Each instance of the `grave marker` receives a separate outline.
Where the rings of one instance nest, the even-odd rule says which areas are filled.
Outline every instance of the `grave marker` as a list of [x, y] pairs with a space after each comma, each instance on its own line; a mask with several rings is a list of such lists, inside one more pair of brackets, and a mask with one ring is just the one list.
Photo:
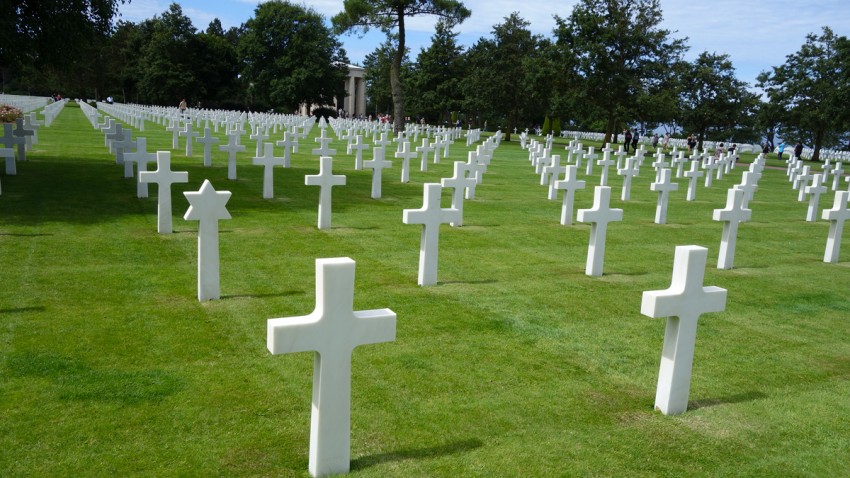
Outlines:
[[727, 194], [727, 203], [725, 209], [715, 209], [713, 212], [713, 220], [724, 222], [717, 267], [719, 269], [730, 269], [733, 267], [738, 228], [739, 222], [744, 222], [749, 220], [751, 216], [751, 210], [743, 207], [743, 203], [745, 195], [745, 191], [737, 189], [730, 189]]
[[672, 278], [670, 289], [657, 291], [645, 291], [642, 296], [641, 313], [652, 318], [667, 317], [663, 347], [655, 400], [655, 409], [666, 415], [675, 415], [687, 411], [698, 318], [704, 313], [719, 312], [725, 309], [727, 290], [711, 286], [703, 287], [705, 269], [707, 258], [707, 249], [699, 246], [676, 246]]
[[364, 161], [364, 168], [373, 170], [372, 178], [371, 199], [380, 199], [382, 195], [382, 170], [392, 166], [392, 162], [385, 159], [385, 151], [383, 147], [375, 147], [373, 150], [373, 159], [371, 160]]
[[238, 134], [229, 133], [227, 134], [228, 142], [226, 145], [220, 145], [218, 150], [228, 152], [228, 171], [227, 176], [229, 180], [237, 180], [236, 163], [236, 154], [239, 152], [245, 152], [246, 148], [244, 145], [238, 144], [239, 137]]
[[834, 200], [833, 208], [822, 212], [822, 219], [830, 221], [829, 233], [824, 256], [824, 262], [831, 263], [837, 263], [839, 258], [840, 248], [842, 238], [844, 222], [850, 218], [850, 209], [848, 209], [848, 199], [850, 199], [850, 191], [837, 191]]
[[203, 144], [203, 164], [205, 167], [209, 167], [212, 165], [211, 160], [211, 145], [219, 142], [219, 138], [212, 136], [209, 127], [205, 127], [203, 136], [196, 138], [196, 141]]
[[226, 204], [231, 196], [231, 191], [216, 191], [208, 180], [205, 181], [197, 192], [189, 191], [183, 193], [190, 205], [184, 216], [184, 220], [199, 220], [198, 245], [198, 301], [215, 300], [220, 299], [219, 246], [219, 233], [218, 220], [232, 219], [226, 208]]
[[574, 165], [570, 165], [566, 167], [564, 180], [553, 181], [552, 187], [556, 190], [565, 190], [562, 205], [560, 223], [562, 225], [571, 225], [575, 191], [579, 189], [585, 189], [586, 181], [576, 179], [577, 175], [578, 167]]
[[591, 209], [579, 209], [577, 215], [577, 221], [592, 223], [586, 265], [586, 276], [599, 276], [603, 274], [605, 250], [608, 222], [622, 221], [623, 215], [623, 209], [610, 209], [610, 200], [611, 188], [606, 186], [596, 186], [594, 193], [594, 202]]
[[671, 170], [663, 167], [660, 171], [660, 180], [651, 184], [650, 190], [658, 192], [658, 197], [654, 222], [657, 224], [665, 224], [668, 206], [670, 192], [678, 190], [679, 185], [676, 183], [671, 181]]
[[264, 166], [263, 181], [263, 199], [270, 199], [274, 197], [274, 179], [273, 174], [274, 166], [284, 166], [284, 158], [280, 157], [275, 157], [273, 153], [274, 143], [264, 143], [264, 154], [260, 157], [254, 157], [252, 160], [252, 165]]
[[418, 209], [403, 209], [403, 224], [422, 224], [418, 280], [419, 286], [429, 286], [437, 283], [437, 276], [439, 241], [439, 226], [443, 223], [457, 222], [462, 220], [460, 211], [454, 208], [442, 209], [440, 203], [442, 187], [440, 183], [425, 183], [424, 190], [423, 206]]
[[405, 183], [409, 182], [410, 164], [410, 160], [416, 158], [419, 154], [415, 151], [411, 151], [410, 141], [404, 141], [400, 144], [401, 150], [395, 153], [395, 158], [402, 159], [401, 176], [401, 182]]
[[686, 200], [689, 201], [694, 201], [698, 179], [704, 175], [705, 173], [699, 169], [699, 161], [692, 161], [690, 170], [685, 172], [684, 176], [689, 179]]
[[158, 233], [165, 234], [172, 232], [172, 202], [171, 185], [175, 183], [188, 183], [188, 171], [171, 171], [171, 155], [170, 151], [160, 151], [156, 153], [157, 159], [157, 169], [152, 172], [139, 172], [139, 181], [146, 183], [156, 183], [158, 186], [158, 205], [157, 209], [158, 223], [157, 227]]
[[350, 472], [351, 360], [353, 349], [360, 345], [395, 341], [396, 315], [391, 309], [353, 311], [353, 301], [355, 262], [349, 258], [316, 259], [316, 304], [313, 312], [306, 316], [271, 319], [267, 321], [267, 348], [274, 355], [314, 351], [311, 427], [310, 435], [309, 472], [316, 477]]
[[148, 183], [141, 181], [141, 173], [146, 172], [148, 163], [157, 161], [157, 157], [156, 153], [150, 153], [146, 151], [146, 137], [140, 137], [135, 140], [136, 146], [136, 152], [124, 153], [124, 158], [125, 164], [131, 164], [131, 169], [134, 162], [137, 166], [137, 170], [139, 174], [137, 180], [137, 198], [148, 198]]
[[460, 213], [457, 220], [450, 222], [451, 227], [462, 227], [463, 213], [464, 195], [467, 188], [474, 188], [477, 184], [474, 178], [466, 177], [467, 169], [466, 163], [459, 161], [454, 161], [454, 173], [452, 177], [440, 179], [442, 188], [452, 188], [452, 195], [451, 208], [457, 209]]
[[332, 170], [332, 157], [320, 157], [320, 171], [318, 175], [309, 175], [305, 176], [305, 185], [312, 186], [320, 186], [320, 192], [318, 210], [318, 229], [331, 229], [331, 204], [332, 198], [331, 191], [333, 186], [346, 184], [346, 175], [333, 175]]

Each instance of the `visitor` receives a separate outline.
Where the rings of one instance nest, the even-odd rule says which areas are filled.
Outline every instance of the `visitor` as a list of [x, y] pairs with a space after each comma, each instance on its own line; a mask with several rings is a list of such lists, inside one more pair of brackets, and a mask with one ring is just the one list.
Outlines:
[[663, 150], [665, 150], [666, 151], [669, 147], [669, 143], [670, 137], [669, 133], [665, 133], [664, 139], [662, 145]]
[[798, 141], [799, 142], [795, 145], [794, 152], [795, 158], [800, 161], [803, 149], [803, 145]]
[[636, 130], [632, 137], [632, 147], [634, 154], [635, 152], [636, 154], [637, 150], [638, 143], [640, 136], [639, 132]]
[[656, 153], [659, 140], [659, 137], [657, 133], [654, 133], [652, 137], [652, 146], [655, 151]]
[[624, 133], [624, 140], [625, 152], [629, 153], [629, 146], [632, 140], [632, 134], [630, 130], [625, 128]]
[[724, 152], [725, 151], [724, 147], [724, 143], [721, 142], [716, 148], [714, 154], [715, 158], [719, 158]]
[[786, 146], [784, 140], [780, 142], [780, 143], [777, 150], [778, 154], [778, 159], [781, 160], [783, 159], [784, 150]]
[[762, 151], [765, 155], [769, 154], [770, 150], [770, 143], [767, 141], [764, 142]]
[[697, 143], [696, 139], [693, 134], [689, 134], [687, 138], [687, 143], [689, 154], [690, 154], [694, 153]]
[[178, 108], [179, 111], [181, 116], [184, 117], [186, 116], [187, 104], [187, 103], [184, 97], [180, 102]]

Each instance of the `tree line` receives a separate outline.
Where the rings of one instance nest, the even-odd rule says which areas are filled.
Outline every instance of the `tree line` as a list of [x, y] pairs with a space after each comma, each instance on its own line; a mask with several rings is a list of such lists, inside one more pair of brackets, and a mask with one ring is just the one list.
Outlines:
[[[565, 17], [555, 16], [556, 27], [549, 38], [531, 33], [528, 22], [515, 12], [467, 49], [457, 44], [456, 28], [471, 14], [459, 0], [346, 0], [343, 10], [329, 22], [310, 8], [280, 0], [261, 3], [249, 21], [225, 31], [216, 19], [203, 31], [197, 31], [176, 3], [164, 13], [139, 23], [112, 22], [119, 0], [44, 0], [40, 2], [13, 2], [0, 18], [0, 65], [4, 91], [43, 94], [61, 90], [65, 96], [94, 97], [113, 96], [120, 101], [172, 105], [185, 97], [191, 104], [234, 109], [293, 111], [301, 104], [331, 104], [343, 95], [348, 60], [337, 35], [377, 27], [386, 33], [386, 41], [366, 57], [368, 113], [393, 115], [398, 129], [407, 118], [439, 123], [461, 123], [506, 132], [541, 125], [547, 130], [570, 129], [604, 131], [608, 142], [626, 127], [650, 132], [661, 127], [674, 134], [693, 134], [702, 140], [773, 143], [776, 135], [815, 147], [815, 160], [821, 148], [848, 148], [850, 81], [850, 42], [827, 27], [807, 36], [800, 50], [760, 76], [754, 86], [737, 79], [730, 56], [706, 51], [686, 62], [687, 39], [676, 39], [661, 25], [663, 14], [658, 0], [580, 0]], [[405, 42], [405, 21], [416, 15], [435, 15], [439, 18], [431, 43], [412, 59]]]

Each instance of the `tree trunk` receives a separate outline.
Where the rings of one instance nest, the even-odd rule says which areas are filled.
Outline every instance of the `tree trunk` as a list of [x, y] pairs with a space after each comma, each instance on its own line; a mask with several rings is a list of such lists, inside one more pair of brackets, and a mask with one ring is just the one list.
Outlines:
[[400, 77], [401, 67], [405, 49], [405, 37], [404, 14], [403, 8], [400, 7], [396, 13], [398, 16], [398, 47], [393, 59], [390, 72], [390, 79], [393, 101], [394, 119], [393, 117], [394, 131], [397, 134], [404, 129], [404, 121], [403, 114], [404, 110], [403, 103], [403, 89]]
[[816, 131], [814, 149], [813, 154], [811, 160], [814, 161], [819, 161], [819, 157], [824, 135], [824, 130], [820, 129]]
[[616, 122], [616, 118], [611, 110], [608, 115], [608, 119], [607, 121], [605, 135], [603, 140], [603, 144], [611, 143], [611, 139], [612, 133], [615, 134], [615, 138], [614, 144], [616, 141], [616, 135], [615, 130]]
[[697, 151], [702, 151], [703, 149], [703, 145], [705, 134], [705, 127], [701, 127], [699, 130], [698, 135]]

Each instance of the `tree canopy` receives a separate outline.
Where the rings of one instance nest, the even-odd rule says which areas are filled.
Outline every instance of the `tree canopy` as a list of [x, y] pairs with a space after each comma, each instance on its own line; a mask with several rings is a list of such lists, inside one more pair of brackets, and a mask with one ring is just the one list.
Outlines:
[[847, 38], [836, 36], [830, 28], [824, 26], [821, 35], [809, 34], [799, 51], [787, 56], [785, 64], [773, 68], [773, 72], [763, 72], [759, 77], [759, 84], [767, 93], [769, 100], [781, 109], [780, 121], [782, 125], [782, 135], [788, 140], [798, 140], [814, 147], [812, 160], [818, 161], [821, 147], [837, 145], [848, 127], [847, 97], [850, 86], [847, 73], [850, 69], [850, 55], [847, 51]]
[[422, 15], [433, 15], [444, 18], [452, 25], [459, 23], [469, 17], [470, 12], [460, 1], [454, 0], [344, 0], [344, 10], [331, 19], [336, 31], [340, 33], [351, 31], [367, 31], [371, 28], [379, 28], [389, 35], [395, 35], [396, 49], [390, 69], [390, 80], [394, 109], [394, 128], [397, 132], [403, 130], [404, 120], [404, 96], [401, 75], [402, 62], [406, 51], [406, 35], [405, 22], [407, 18]]

